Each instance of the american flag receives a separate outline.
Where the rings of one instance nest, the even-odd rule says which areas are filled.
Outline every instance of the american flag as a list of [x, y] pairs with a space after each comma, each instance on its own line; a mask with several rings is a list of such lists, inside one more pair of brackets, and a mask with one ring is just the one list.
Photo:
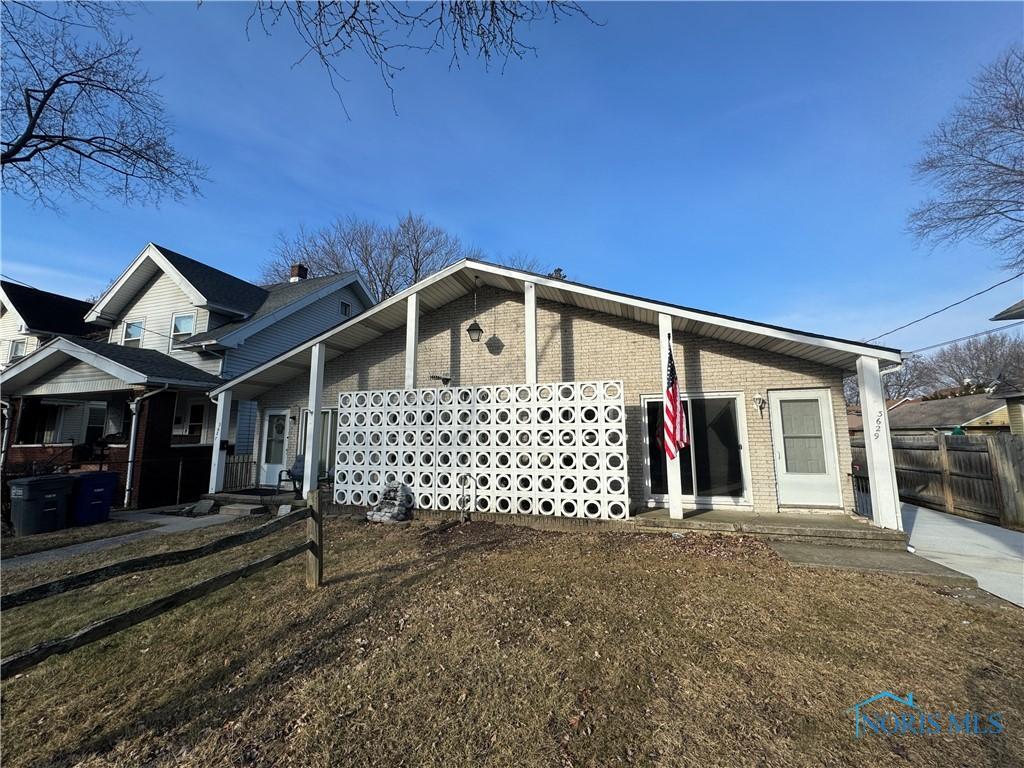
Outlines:
[[667, 384], [665, 392], [664, 425], [664, 448], [669, 459], [674, 459], [677, 454], [677, 448], [685, 448], [688, 444], [688, 437], [685, 412], [680, 401], [678, 380], [672, 352], [670, 344], [668, 354], [667, 377]]

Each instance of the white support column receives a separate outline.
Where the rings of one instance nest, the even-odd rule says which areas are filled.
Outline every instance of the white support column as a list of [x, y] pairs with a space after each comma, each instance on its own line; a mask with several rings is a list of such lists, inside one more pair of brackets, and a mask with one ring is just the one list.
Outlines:
[[525, 355], [526, 361], [525, 380], [527, 384], [538, 384], [537, 363], [536, 287], [534, 282], [524, 282], [525, 300]]
[[407, 300], [406, 344], [405, 357], [405, 374], [404, 389], [413, 389], [416, 385], [416, 371], [418, 336], [419, 320], [418, 293], [412, 293]]
[[[682, 488], [680, 472], [680, 460], [677, 452], [676, 457], [670, 459], [666, 453], [665, 459], [670, 518], [683, 519], [682, 498]], [[668, 360], [672, 334], [672, 319], [669, 315], [659, 314], [659, 328], [661, 357], [660, 388], [663, 398], [667, 383]]]
[[903, 530], [900, 503], [896, 478], [888, 417], [883, 386], [877, 358], [861, 356], [857, 362], [857, 370], [871, 497], [873, 522], [876, 526], [897, 530]]
[[227, 455], [226, 446], [222, 445], [222, 441], [227, 441], [229, 435], [232, 394], [230, 389], [219, 394], [217, 398], [217, 407], [215, 419], [209, 489], [209, 493], [216, 493], [223, 490]]
[[320, 448], [322, 440], [322, 420], [320, 416], [323, 402], [323, 386], [325, 355], [325, 347], [322, 342], [312, 347], [311, 354], [308, 396], [309, 422], [305, 431], [306, 441], [304, 448], [303, 487], [303, 498], [307, 497], [309, 493], [317, 488], [320, 459]]

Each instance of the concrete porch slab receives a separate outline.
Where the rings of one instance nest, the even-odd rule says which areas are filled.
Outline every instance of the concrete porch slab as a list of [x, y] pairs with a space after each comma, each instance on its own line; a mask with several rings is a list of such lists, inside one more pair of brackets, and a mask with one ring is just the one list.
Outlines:
[[645, 529], [660, 529], [727, 532], [744, 534], [772, 540], [796, 541], [811, 544], [833, 544], [851, 547], [906, 550], [907, 534], [873, 526], [866, 519], [845, 515], [821, 515], [784, 513], [760, 515], [752, 510], [712, 510], [687, 512], [682, 519], [672, 519], [666, 509], [653, 509], [634, 514], [631, 521]]
[[977, 587], [977, 582], [973, 578], [905, 551], [879, 550], [817, 544], [789, 541], [772, 541], [768, 544], [790, 564], [798, 567], [821, 568], [892, 574], [906, 576], [931, 584], [965, 587]]

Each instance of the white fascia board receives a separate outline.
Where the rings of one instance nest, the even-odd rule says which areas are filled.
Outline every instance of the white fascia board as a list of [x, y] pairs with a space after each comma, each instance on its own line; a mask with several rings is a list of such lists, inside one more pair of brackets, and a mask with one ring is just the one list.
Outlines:
[[106, 321], [111, 322], [116, 318], [117, 313], [104, 313], [105, 308], [118, 293], [124, 289], [125, 285], [130, 278], [141, 266], [148, 259], [152, 260], [160, 270], [167, 274], [186, 295], [195, 306], [206, 306], [207, 302], [206, 298], [180, 274], [163, 255], [153, 243], [149, 243], [138, 255], [123, 273], [101, 296], [86, 315], [84, 319], [88, 322]]
[[325, 285], [319, 289], [303, 296], [279, 308], [273, 312], [232, 331], [221, 337], [204, 341], [197, 344], [177, 344], [175, 348], [185, 349], [197, 346], [203, 347], [210, 346], [226, 347], [231, 348], [236, 347], [252, 335], [270, 326], [285, 317], [308, 306], [318, 300], [338, 291], [354, 282], [352, 279], [344, 281], [336, 281]]
[[7, 307], [7, 311], [12, 313], [19, 320], [19, 328], [24, 328], [25, 324], [24, 319], [17, 310], [15, 306], [1, 286], [0, 287], [0, 301]]
[[309, 349], [321, 342], [329, 341], [333, 335], [368, 319], [387, 308], [404, 301], [410, 295], [427, 286], [447, 278], [466, 267], [467, 260], [460, 260], [383, 301], [372, 306], [360, 314], [341, 324], [291, 349], [229, 381], [210, 392], [210, 396], [215, 396], [267, 370], [299, 353]]
[[467, 259], [462, 259], [368, 309], [359, 315], [276, 357], [213, 390], [210, 395], [215, 395], [249, 379], [285, 360], [322, 342], [327, 341], [335, 334], [372, 317], [379, 312], [405, 300], [408, 296], [464, 270], [471, 270], [496, 275], [523, 283], [528, 282], [558, 290], [571, 292], [613, 302], [630, 305], [660, 314], [711, 324], [778, 339], [831, 349], [855, 355], [875, 358], [881, 361], [902, 362], [901, 352], [846, 341], [816, 337], [791, 330], [773, 328], [733, 318], [727, 318], [645, 299], [629, 297], [599, 289], [536, 275], [530, 273]]
[[666, 314], [683, 319], [692, 320], [787, 341], [797, 342], [884, 360], [899, 362], [902, 358], [899, 352], [846, 341], [818, 337], [792, 330], [770, 327], [734, 318], [728, 318], [645, 299], [641, 299], [586, 286], [534, 275], [516, 270], [470, 260], [465, 260], [464, 265], [482, 272], [486, 272], [515, 280], [531, 282], [558, 290], [566, 291], [641, 308], [652, 312]]

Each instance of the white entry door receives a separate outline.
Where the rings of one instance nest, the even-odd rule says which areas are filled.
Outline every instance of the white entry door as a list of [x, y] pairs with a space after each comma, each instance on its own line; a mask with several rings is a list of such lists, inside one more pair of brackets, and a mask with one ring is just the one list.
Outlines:
[[288, 468], [285, 464], [287, 455], [289, 423], [289, 411], [285, 409], [268, 409], [264, 415], [263, 428], [263, 444], [261, 454], [261, 484], [266, 485], [276, 485], [281, 471]]
[[779, 505], [826, 506], [842, 506], [830, 394], [827, 389], [769, 391], [770, 412], [778, 490]]

